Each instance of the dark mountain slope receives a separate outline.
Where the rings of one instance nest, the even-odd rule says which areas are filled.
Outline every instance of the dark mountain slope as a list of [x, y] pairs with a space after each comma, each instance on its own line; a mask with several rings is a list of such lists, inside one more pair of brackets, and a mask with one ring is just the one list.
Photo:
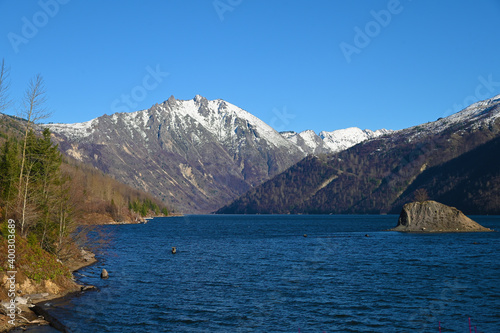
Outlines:
[[219, 213], [233, 212], [238, 214], [275, 213], [282, 213], [295, 212], [301, 202], [297, 201], [312, 197], [317, 191], [318, 185], [326, 182], [337, 175], [337, 170], [329, 166], [326, 161], [326, 157], [317, 157], [312, 155], [305, 158], [301, 161], [262, 185], [254, 188], [237, 200], [220, 210]]
[[244, 110], [222, 100], [209, 101], [200, 96], [187, 101], [172, 98], [149, 109], [130, 113], [117, 113], [110, 116], [103, 116], [81, 124], [55, 124], [49, 125], [64, 153], [114, 176], [117, 180], [150, 193], [186, 213], [206, 213], [218, 208], [300, 160], [304, 155], [302, 151], [269, 126]]
[[426, 190], [430, 198], [449, 205], [457, 206], [467, 214], [485, 214], [500, 215], [500, 136], [444, 164], [427, 169], [421, 174], [417, 178], [393, 206], [393, 213], [399, 213], [397, 208], [406, 202], [410, 201], [415, 190], [422, 188]]
[[[320, 214], [337, 213], [384, 213], [398, 211], [418, 187], [410, 187], [426, 169], [439, 166], [460, 156], [498, 137], [500, 132], [500, 96], [477, 103], [462, 111], [444, 119], [388, 134], [382, 137], [361, 143], [343, 152], [318, 158], [304, 159], [294, 166], [260, 186], [253, 189], [236, 201], [218, 211], [218, 213], [316, 213]], [[475, 212], [490, 212], [491, 200], [479, 202]], [[460, 191], [457, 187], [448, 192]], [[491, 192], [487, 187], [480, 191]], [[468, 188], [461, 190], [468, 192]], [[459, 202], [464, 203], [464, 198]]]

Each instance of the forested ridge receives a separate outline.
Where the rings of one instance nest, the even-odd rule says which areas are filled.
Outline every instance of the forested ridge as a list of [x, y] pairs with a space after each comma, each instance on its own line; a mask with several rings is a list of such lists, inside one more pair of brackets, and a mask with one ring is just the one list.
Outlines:
[[29, 129], [24, 153], [25, 163], [24, 173], [20, 175], [21, 171], [23, 142], [20, 130], [27, 121], [0, 114], [0, 213], [4, 222], [8, 217], [16, 220], [21, 235], [35, 237], [45, 250], [57, 252], [64, 245], [64, 240], [76, 226], [109, 221], [134, 221], [146, 216], [168, 215], [169, 211], [162, 203], [148, 194], [118, 182], [111, 177], [94, 168], [72, 160], [60, 153], [57, 146], [52, 143], [50, 131], [46, 129], [38, 131]]
[[[461, 209], [468, 214], [500, 214], [500, 199], [499, 148], [500, 118], [485, 125], [478, 126], [474, 124], [458, 123], [440, 132], [425, 132], [424, 125], [359, 144], [347, 150], [332, 155], [308, 156], [298, 163], [260, 186], [254, 188], [232, 203], [220, 209], [217, 213], [270, 214], [302, 213], [309, 214], [366, 214], [399, 213], [405, 203], [413, 200], [417, 190], [422, 189], [426, 191], [430, 198]], [[498, 112], [497, 104], [483, 113]]]
[[[169, 215], [169, 209], [157, 199], [146, 193], [121, 183], [91, 166], [83, 164], [61, 154], [57, 145], [53, 143], [52, 136], [49, 130], [38, 123], [46, 117], [45, 102], [46, 95], [43, 78], [39, 74], [30, 81], [23, 99], [16, 108], [20, 110], [19, 116], [10, 116], [0, 112], [0, 216], [2, 227], [0, 231], [2, 236], [7, 236], [6, 226], [9, 219], [14, 219], [18, 236], [28, 240], [30, 244], [53, 254], [62, 259], [71, 255], [77, 241], [82, 245], [81, 230], [80, 226], [116, 221], [121, 222], [136, 222], [147, 216]], [[8, 100], [8, 70], [2, 61], [0, 69], [0, 111], [6, 110], [16, 102]]]
[[399, 213], [397, 208], [410, 200], [417, 189], [422, 189], [434, 200], [456, 206], [468, 214], [500, 214], [500, 136], [486, 143], [443, 164], [427, 169], [421, 173], [393, 205], [392, 213]]
[[[0, 299], [3, 303], [31, 295], [62, 296], [69, 292], [77, 292], [80, 288], [70, 271], [95, 262], [95, 257], [87, 250], [96, 251], [110, 240], [112, 234], [104, 234], [94, 224], [118, 222], [139, 222], [146, 216], [168, 215], [170, 211], [162, 202], [146, 193], [123, 184], [91, 166], [86, 165], [61, 154], [51, 132], [40, 123], [48, 114], [45, 108], [46, 95], [43, 78], [38, 74], [29, 83], [24, 96], [21, 101], [11, 101], [8, 94], [9, 82], [9, 71], [2, 60], [0, 64], [0, 279]], [[14, 324], [21, 325], [37, 317], [25, 307]], [[8, 323], [4, 306], [0, 314], [0, 330], [13, 328], [12, 321]], [[17, 116], [5, 115], [5, 110], [14, 113], [15, 109]]]

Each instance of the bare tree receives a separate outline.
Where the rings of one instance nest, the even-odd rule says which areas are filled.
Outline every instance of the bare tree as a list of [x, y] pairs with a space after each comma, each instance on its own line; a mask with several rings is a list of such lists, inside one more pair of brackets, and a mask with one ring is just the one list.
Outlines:
[[41, 120], [47, 118], [49, 114], [44, 106], [46, 99], [45, 95], [46, 93], [42, 76], [39, 74], [32, 79], [30, 81], [23, 100], [23, 108], [19, 116], [25, 119], [24, 126], [25, 124], [23, 144], [21, 153], [22, 157], [21, 162], [19, 179], [18, 206], [21, 211], [21, 220], [22, 232], [25, 231], [25, 226], [27, 225], [26, 216], [27, 203], [28, 199], [29, 175], [27, 172], [26, 162], [27, 158], [26, 153], [27, 149], [28, 135], [33, 129], [35, 124]]
[[26, 120], [23, 144], [21, 165], [20, 180], [21, 181], [23, 176], [26, 157], [26, 148], [28, 135], [29, 131], [33, 129], [33, 125], [39, 121], [48, 117], [49, 115], [44, 106], [46, 99], [45, 95], [46, 93], [42, 76], [38, 74], [30, 81], [23, 100], [24, 106], [23, 110], [19, 116]]
[[21, 235], [24, 236], [27, 234], [30, 226], [38, 217], [38, 213], [35, 206], [36, 197], [34, 192], [28, 190], [32, 184], [34, 176], [32, 171], [34, 163], [30, 162], [31, 163], [27, 163], [25, 174], [23, 178], [23, 186], [19, 189], [23, 192], [21, 193], [20, 210], [20, 227]]
[[9, 70], [5, 65], [5, 61], [3, 58], [0, 67], [0, 112], [4, 111], [10, 104], [11, 101], [8, 98], [7, 94], [10, 84], [8, 80], [9, 74]]
[[423, 202], [429, 200], [429, 196], [427, 191], [423, 188], [418, 188], [414, 193], [414, 199], [418, 202]]

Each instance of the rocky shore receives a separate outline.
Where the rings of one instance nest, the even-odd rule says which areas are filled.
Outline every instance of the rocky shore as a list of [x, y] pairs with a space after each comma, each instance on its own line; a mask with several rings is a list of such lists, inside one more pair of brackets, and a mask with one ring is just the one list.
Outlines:
[[128, 215], [117, 221], [112, 218], [110, 214], [94, 213], [86, 214], [82, 220], [82, 224], [89, 225], [112, 225], [135, 224], [144, 224], [153, 219], [159, 217], [181, 217], [184, 215], [180, 213], [174, 213], [167, 216], [163, 215], [144, 217], [138, 214]]
[[397, 226], [389, 230], [394, 231], [420, 233], [441, 232], [487, 232], [492, 230], [484, 227], [463, 214], [460, 210], [431, 200], [427, 201], [407, 203], [403, 208], [399, 217]]
[[[73, 273], [82, 268], [93, 264], [97, 261], [93, 253], [81, 248], [63, 262], [58, 260], [58, 269], [69, 270], [67, 276], [59, 276], [55, 279], [35, 281], [29, 278], [22, 269], [18, 268], [15, 278], [16, 301], [16, 305], [18, 312], [13, 326], [9, 315], [10, 296], [8, 298], [8, 292], [10, 283], [7, 271], [0, 269], [0, 332], [6, 332], [35, 325], [50, 325], [55, 327], [60, 326], [55, 318], [50, 318], [50, 314], [44, 310], [44, 304], [48, 301], [68, 297], [76, 293], [93, 289], [95, 289], [91, 286], [84, 286], [76, 283], [74, 276], [70, 275], [69, 272]], [[91, 225], [122, 224], [131, 224], [146, 223], [153, 217], [130, 217], [119, 222], [117, 222], [104, 214], [92, 214], [86, 222]], [[60, 332], [65, 330], [59, 328]]]
[[[88, 286], [84, 286], [76, 283], [74, 279], [57, 279], [57, 281], [44, 280], [39, 282], [35, 282], [25, 276], [22, 272], [18, 271], [16, 275], [16, 302], [17, 312], [15, 318], [14, 325], [8, 322], [12, 319], [7, 315], [9, 310], [8, 308], [10, 299], [3, 297], [0, 304], [0, 332], [8, 332], [19, 328], [24, 330], [26, 327], [36, 325], [50, 325], [64, 332], [64, 329], [57, 319], [51, 317], [44, 309], [42, 305], [48, 301], [64, 297], [75, 293], [79, 293], [83, 290], [88, 290]], [[94, 264], [97, 260], [92, 252], [80, 248], [80, 253], [63, 264], [73, 272], [87, 266]], [[6, 272], [0, 272], [0, 281], [3, 288], [8, 282]]]

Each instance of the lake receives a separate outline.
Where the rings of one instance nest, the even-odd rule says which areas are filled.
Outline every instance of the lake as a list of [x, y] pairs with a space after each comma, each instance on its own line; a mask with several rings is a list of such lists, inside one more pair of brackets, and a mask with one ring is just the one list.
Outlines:
[[[80, 270], [76, 276], [81, 282], [98, 286], [100, 290], [54, 303], [51, 312], [73, 332], [439, 332], [439, 321], [443, 332], [469, 332], [469, 319], [478, 332], [498, 332], [500, 327], [500, 233], [466, 233], [408, 234], [384, 231], [395, 226], [398, 217], [393, 215], [381, 216], [323, 216], [289, 215], [223, 216], [205, 215], [155, 219], [144, 225], [109, 225], [101, 228], [108, 233], [109, 246], [99, 255], [100, 263]], [[484, 226], [500, 230], [500, 217], [476, 216], [471, 217]], [[102, 281], [99, 276], [102, 267], [108, 270], [110, 278]], [[170, 253], [173, 246], [177, 248], [177, 254]]]

